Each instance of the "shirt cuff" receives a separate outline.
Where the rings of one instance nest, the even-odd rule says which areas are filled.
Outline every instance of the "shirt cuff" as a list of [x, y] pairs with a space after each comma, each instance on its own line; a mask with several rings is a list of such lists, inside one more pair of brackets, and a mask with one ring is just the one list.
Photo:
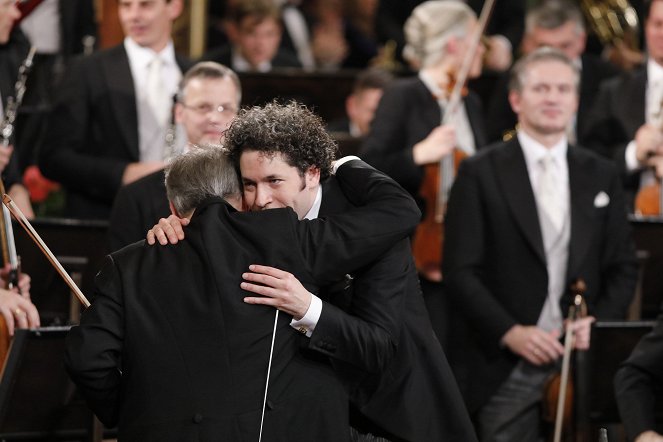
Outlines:
[[633, 139], [627, 146], [625, 150], [625, 163], [626, 171], [630, 172], [635, 171], [640, 169], [641, 167], [637, 159], [636, 152], [636, 143]]
[[299, 320], [291, 320], [290, 326], [296, 329], [296, 330], [310, 338], [320, 318], [322, 309], [322, 302], [320, 298], [312, 294], [311, 302], [305, 315]]
[[349, 161], [354, 160], [360, 160], [360, 158], [356, 156], [350, 155], [351, 156], [346, 156], [339, 159], [333, 164], [333, 168], [332, 173], [335, 174], [340, 166]]

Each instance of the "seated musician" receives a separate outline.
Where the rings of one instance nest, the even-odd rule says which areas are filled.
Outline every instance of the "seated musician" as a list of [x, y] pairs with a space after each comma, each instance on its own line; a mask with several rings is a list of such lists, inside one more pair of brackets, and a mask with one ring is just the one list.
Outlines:
[[568, 142], [565, 128], [577, 110], [579, 73], [576, 65], [560, 51], [542, 47], [522, 58], [513, 68], [509, 98], [512, 107], [518, 116], [519, 128], [516, 136], [508, 142], [497, 144], [462, 162], [450, 197], [445, 225], [444, 274], [452, 310], [454, 337], [449, 359], [470, 411], [474, 415], [481, 441], [534, 441], [543, 436], [539, 413], [543, 386], [565, 350], [559, 341], [564, 320], [573, 297], [569, 288], [575, 280], [582, 277], [586, 286], [585, 298], [589, 316], [574, 323], [576, 349], [588, 349], [592, 318], [623, 319], [636, 287], [636, 262], [619, 174], [611, 162]]
[[630, 441], [639, 442], [663, 442], [663, 435], [655, 431], [656, 427], [660, 430], [663, 425], [660, 421], [656, 426], [654, 411], [656, 406], [660, 407], [662, 402], [663, 386], [663, 314], [658, 317], [655, 328], [639, 342], [627, 360], [622, 364], [615, 377], [615, 393], [620, 415], [625, 426], [626, 432]]

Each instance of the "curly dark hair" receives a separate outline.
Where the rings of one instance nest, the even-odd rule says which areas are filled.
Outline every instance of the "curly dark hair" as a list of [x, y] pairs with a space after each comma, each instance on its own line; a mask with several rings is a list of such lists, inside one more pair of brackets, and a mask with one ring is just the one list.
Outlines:
[[322, 119], [309, 110], [305, 106], [293, 101], [283, 105], [275, 101], [263, 106], [256, 106], [241, 110], [225, 133], [224, 145], [237, 168], [241, 154], [246, 150], [260, 152], [271, 157], [281, 152], [285, 161], [291, 166], [296, 168], [302, 176], [312, 166], [319, 168], [322, 180], [331, 174], [331, 162], [336, 158], [338, 150], [336, 143], [326, 131]]

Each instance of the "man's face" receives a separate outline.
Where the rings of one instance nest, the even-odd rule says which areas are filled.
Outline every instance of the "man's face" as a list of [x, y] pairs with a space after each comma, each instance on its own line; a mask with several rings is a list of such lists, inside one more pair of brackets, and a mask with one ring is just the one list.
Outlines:
[[524, 72], [522, 91], [510, 91], [509, 100], [513, 109], [517, 113], [520, 126], [526, 131], [531, 134], [551, 135], [564, 133], [577, 109], [576, 77], [571, 67], [559, 61], [548, 60], [531, 63]]
[[524, 53], [529, 53], [538, 48], [543, 47], [551, 47], [559, 50], [565, 54], [569, 59], [574, 60], [578, 59], [585, 50], [586, 40], [586, 33], [579, 30], [576, 24], [572, 21], [568, 21], [560, 27], [553, 29], [547, 29], [540, 27], [534, 27], [531, 32], [526, 35], [523, 45]]
[[349, 118], [359, 129], [362, 136], [367, 135], [370, 130], [370, 125], [374, 117], [375, 112], [377, 108], [383, 92], [382, 89], [371, 88], [362, 90], [348, 97], [347, 107], [347, 111]]
[[244, 190], [244, 202], [247, 208], [254, 211], [276, 208], [291, 207], [297, 214], [299, 219], [303, 219], [314, 203], [319, 185], [320, 177], [319, 169], [312, 167], [302, 176], [296, 168], [288, 164], [280, 152], [273, 157], [266, 156], [261, 152], [249, 150], [243, 152], [240, 157], [240, 168]]
[[243, 57], [253, 66], [256, 67], [261, 63], [271, 61], [276, 54], [280, 43], [281, 35], [281, 29], [279, 23], [273, 18], [266, 18], [260, 21], [256, 21], [253, 17], [245, 17], [238, 27], [237, 44]]
[[16, 0], [0, 0], [0, 44], [5, 44], [8, 42], [11, 31], [15, 21], [19, 19], [21, 15], [16, 5]]
[[172, 27], [172, 23], [179, 15], [182, 9], [182, 5], [181, 0], [119, 0], [118, 11], [119, 19], [125, 35], [129, 36], [139, 45], [157, 51], [162, 50], [167, 44], [169, 40]]
[[223, 134], [237, 113], [238, 107], [238, 91], [232, 80], [228, 77], [221, 78], [192, 78], [185, 87], [182, 103], [177, 103], [175, 113], [177, 122], [183, 125], [189, 142], [196, 145], [209, 144], [217, 144], [221, 142]]
[[647, 50], [650, 57], [659, 64], [663, 65], [663, 1], [658, 0], [654, 0], [651, 5], [650, 14], [645, 23], [645, 33]]

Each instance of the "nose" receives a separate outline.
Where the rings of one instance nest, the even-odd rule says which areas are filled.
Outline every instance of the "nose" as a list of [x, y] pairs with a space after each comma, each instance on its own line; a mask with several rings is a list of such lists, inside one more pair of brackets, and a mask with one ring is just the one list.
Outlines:
[[254, 205], [255, 207], [261, 210], [266, 208], [272, 202], [272, 198], [271, 193], [266, 186], [256, 185]]

